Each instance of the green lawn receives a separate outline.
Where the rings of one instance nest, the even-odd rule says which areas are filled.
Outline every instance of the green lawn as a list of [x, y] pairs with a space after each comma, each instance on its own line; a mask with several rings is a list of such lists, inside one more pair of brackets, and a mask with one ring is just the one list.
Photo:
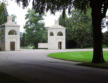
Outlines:
[[101, 64], [91, 64], [92, 59], [93, 55], [93, 52], [91, 51], [86, 51], [82, 52], [67, 52], [53, 53], [48, 55], [49, 57], [57, 59], [68, 60], [70, 61], [83, 62], [79, 65], [92, 66], [93, 67], [106, 68], [108, 69], [108, 51], [104, 51], [104, 58], [107, 63]]
[[92, 59], [93, 55], [93, 52], [91, 51], [86, 51], [82, 52], [62, 52], [49, 54], [48, 56], [52, 58], [58, 59], [72, 61], [81, 62], [83, 63], [77, 65], [89, 66], [93, 67], [102, 68], [108, 69], [108, 51], [104, 51], [104, 58], [106, 62], [107, 63], [99, 64], [91, 64]]
[[[54, 58], [59, 59], [72, 61], [85, 62], [91, 62], [92, 61], [93, 53], [92, 51], [86, 51], [82, 52], [62, 52], [49, 54], [48, 56]], [[104, 51], [104, 58], [107, 63], [108, 61], [108, 51]]]

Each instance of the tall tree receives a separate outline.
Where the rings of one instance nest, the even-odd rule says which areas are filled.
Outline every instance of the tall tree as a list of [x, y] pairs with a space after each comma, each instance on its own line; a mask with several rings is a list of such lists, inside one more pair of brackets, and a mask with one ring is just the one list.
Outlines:
[[6, 22], [7, 20], [8, 13], [7, 10], [5, 3], [1, 2], [3, 3], [0, 3], [0, 25]]
[[[91, 17], [89, 13], [91, 12], [90, 9], [88, 9], [86, 14], [80, 12], [82, 11], [78, 10], [72, 10], [70, 15], [68, 18], [66, 14], [64, 18], [61, 14], [59, 21], [60, 25], [64, 26], [65, 28], [66, 26], [66, 40], [67, 42], [72, 41], [76, 42], [77, 43], [77, 47], [83, 48], [84, 47], [92, 46], [92, 38], [91, 27], [92, 29], [91, 22]], [[67, 43], [67, 47], [71, 45], [73, 44]]]
[[[95, 63], [104, 63], [103, 55], [102, 46], [102, 34], [101, 25], [102, 19], [106, 16], [106, 12], [108, 8], [108, 0], [52, 0], [54, 1], [50, 0], [33, 0], [33, 7], [36, 11], [41, 13], [45, 11], [49, 11], [48, 10], [52, 11], [52, 13], [55, 13], [57, 9], [58, 10], [63, 10], [63, 12], [67, 9], [68, 9], [70, 13], [70, 11], [73, 7], [74, 6], [76, 8], [80, 9], [84, 11], [86, 11], [86, 9], [90, 4], [90, 6], [92, 10], [92, 22], [93, 30], [92, 28], [93, 34], [93, 58], [92, 62]], [[17, 2], [18, 2], [22, 1], [24, 6], [27, 6], [30, 0], [17, 0]]]
[[[7, 20], [8, 13], [7, 10], [5, 3], [1, 2], [3, 3], [0, 3], [0, 25], [4, 24]], [[0, 37], [1, 37], [3, 33], [2, 32], [1, 30], [0, 32]]]
[[44, 23], [42, 23], [43, 18], [41, 17], [44, 15], [41, 14], [40, 16], [37, 12], [36, 14], [34, 10], [28, 10], [28, 13], [26, 15], [26, 19], [27, 21], [24, 28], [25, 28], [25, 34], [24, 35], [26, 39], [26, 43], [27, 41], [29, 45], [33, 45], [36, 49], [38, 47], [38, 43], [41, 42], [46, 42], [47, 38], [47, 34], [46, 29], [44, 26]]
[[20, 43], [21, 47], [25, 47], [28, 46], [26, 40], [26, 33], [20, 32], [20, 39], [21, 45]]

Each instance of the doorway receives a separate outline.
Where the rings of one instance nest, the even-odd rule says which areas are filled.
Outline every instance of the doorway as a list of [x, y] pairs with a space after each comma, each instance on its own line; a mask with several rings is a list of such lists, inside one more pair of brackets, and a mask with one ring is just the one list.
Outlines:
[[15, 42], [10, 42], [10, 49], [11, 51], [15, 51]]
[[62, 49], [62, 42], [58, 42], [58, 49]]

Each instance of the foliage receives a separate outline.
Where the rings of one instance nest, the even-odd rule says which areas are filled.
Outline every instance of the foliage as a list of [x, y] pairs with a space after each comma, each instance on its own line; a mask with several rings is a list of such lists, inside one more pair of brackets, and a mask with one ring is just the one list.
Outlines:
[[25, 27], [25, 33], [23, 35], [24, 40], [27, 40], [25, 41], [29, 43], [26, 44], [35, 46], [36, 49], [38, 47], [38, 43], [41, 42], [46, 42], [47, 40], [47, 33], [46, 28], [45, 28], [43, 23], [42, 22], [43, 18], [41, 17], [44, 15], [41, 14], [40, 16], [37, 12], [36, 15], [34, 10], [28, 10], [28, 13], [26, 15], [26, 20], [27, 20], [24, 29]]
[[103, 34], [103, 44], [108, 47], [108, 31], [104, 33]]
[[[89, 3], [90, 3], [89, 0], [79, 0], [81, 1], [77, 0], [52, 0], [54, 1], [50, 0], [33, 0], [33, 8], [34, 8], [36, 12], [43, 13], [46, 9], [46, 11], [50, 10], [53, 14], [54, 12], [55, 14], [56, 10], [61, 10], [65, 11], [67, 8], [69, 13], [73, 7], [73, 5], [76, 6], [76, 7], [81, 9], [84, 10], [88, 7]], [[17, 3], [21, 3], [19, 2], [22, 1], [23, 2], [23, 6], [25, 7], [28, 6], [30, 0], [22, 0], [17, 0]]]
[[66, 26], [66, 38], [67, 42], [71, 40], [75, 41], [78, 45], [77, 47], [83, 48], [84, 47], [88, 47], [92, 45], [92, 40], [91, 27], [92, 29], [91, 22], [91, 18], [89, 13], [88, 12], [90, 12], [90, 8], [89, 10], [88, 8], [87, 14], [81, 13], [81, 11], [79, 10], [73, 10], [71, 11], [71, 15], [72, 16], [68, 17], [65, 15], [66, 16], [65, 19], [62, 15], [59, 20], [60, 25], [64, 26], [65, 28]]
[[[7, 10], [5, 3], [1, 2], [3, 3], [0, 3], [0, 25], [4, 24], [7, 20], [8, 13]], [[0, 31], [0, 39], [1, 37], [3, 33], [4, 32]]]
[[21, 32], [20, 33], [20, 37], [21, 45], [20, 43], [21, 47], [26, 47], [27, 45], [26, 38], [26, 34]]
[[7, 20], [8, 13], [7, 10], [5, 3], [1, 3], [0, 6], [0, 25], [6, 22]]

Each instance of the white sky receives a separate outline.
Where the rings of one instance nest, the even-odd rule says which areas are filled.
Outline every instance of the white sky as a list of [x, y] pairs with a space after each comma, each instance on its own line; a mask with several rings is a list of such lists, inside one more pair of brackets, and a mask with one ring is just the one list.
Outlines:
[[[23, 28], [25, 24], [25, 14], [26, 14], [28, 9], [31, 8], [32, 8], [32, 3], [30, 3], [30, 4], [27, 8], [23, 9], [20, 4], [20, 6], [18, 6], [18, 4], [14, 1], [16, 0], [8, 0], [7, 10], [8, 10], [9, 15], [12, 15], [13, 14], [17, 16], [16, 21], [18, 25], [19, 23], [20, 27], [20, 31], [23, 32], [24, 30], [24, 28]], [[52, 15], [49, 11], [44, 18], [45, 26], [50, 26], [54, 24], [55, 23], [55, 19], [56, 20], [59, 18], [60, 14], [60, 12], [58, 12], [54, 15]], [[104, 31], [102, 32], [104, 32], [108, 29], [106, 28], [102, 30]]]
[[[17, 16], [16, 21], [18, 25], [19, 23], [20, 27], [20, 31], [23, 32], [24, 30], [24, 28], [23, 28], [26, 21], [25, 20], [25, 14], [26, 14], [28, 9], [31, 8], [32, 8], [32, 3], [30, 3], [30, 4], [27, 8], [23, 9], [20, 4], [20, 6], [14, 1], [16, 0], [12, 1], [14, 0], [8, 0], [7, 10], [8, 10], [9, 15], [12, 15], [13, 14]], [[54, 24], [55, 23], [55, 19], [56, 20], [59, 18], [60, 14], [58, 11], [55, 15], [52, 15], [49, 11], [44, 18], [45, 26], [50, 26]]]

